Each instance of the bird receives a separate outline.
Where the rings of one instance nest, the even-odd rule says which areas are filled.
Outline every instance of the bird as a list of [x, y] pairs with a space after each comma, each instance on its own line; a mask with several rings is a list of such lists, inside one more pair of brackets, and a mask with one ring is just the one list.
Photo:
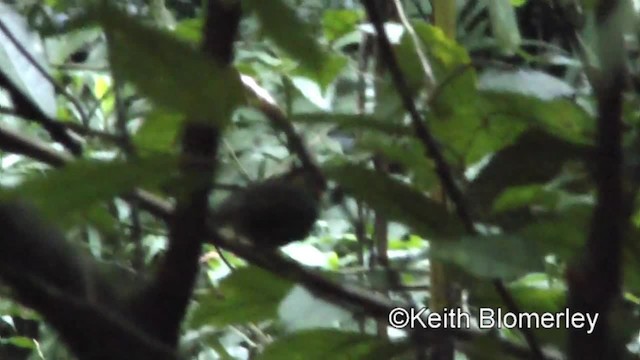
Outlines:
[[248, 238], [254, 245], [269, 249], [277, 248], [292, 242], [303, 239], [310, 233], [319, 215], [319, 203], [321, 192], [309, 186], [309, 182], [301, 179], [297, 176], [280, 176], [250, 185], [229, 195], [214, 211], [214, 220], [219, 227], [230, 226], [235, 232]]

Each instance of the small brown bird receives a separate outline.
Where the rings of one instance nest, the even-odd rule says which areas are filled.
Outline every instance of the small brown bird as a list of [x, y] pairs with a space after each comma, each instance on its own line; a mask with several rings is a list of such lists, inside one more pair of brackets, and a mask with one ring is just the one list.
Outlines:
[[250, 185], [244, 189], [234, 192], [217, 208], [215, 218], [220, 226], [230, 226], [238, 233], [247, 237], [257, 245], [269, 248], [276, 248], [297, 240], [302, 239], [308, 235], [319, 215], [319, 197], [317, 192], [301, 184], [295, 183], [282, 178], [275, 178], [264, 182]]

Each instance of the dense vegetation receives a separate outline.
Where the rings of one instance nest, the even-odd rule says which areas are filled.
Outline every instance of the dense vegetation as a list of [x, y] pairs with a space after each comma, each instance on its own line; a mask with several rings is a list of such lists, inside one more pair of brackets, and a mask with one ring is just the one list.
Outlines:
[[[577, 359], [634, 358], [640, 354], [640, 214], [638, 210], [640, 131], [637, 9], [630, 0], [411, 0], [332, 1], [328, 0], [130, 0], [126, 1], [26, 0], [0, 3], [0, 359], [437, 359], [566, 358]], [[471, 314], [470, 326], [421, 326], [431, 315], [426, 312], [402, 329], [389, 326], [394, 308]], [[480, 326], [478, 315], [487, 308], [513, 314], [566, 316], [546, 326]], [[593, 325], [564, 321], [577, 313], [597, 320]]]

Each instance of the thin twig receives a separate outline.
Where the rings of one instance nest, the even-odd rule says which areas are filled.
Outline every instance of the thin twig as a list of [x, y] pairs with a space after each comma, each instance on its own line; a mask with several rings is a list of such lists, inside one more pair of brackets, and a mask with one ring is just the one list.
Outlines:
[[255, 81], [252, 77], [245, 75], [241, 75], [241, 79], [246, 89], [252, 93], [258, 109], [270, 120], [273, 127], [283, 132], [287, 139], [289, 150], [297, 155], [301, 163], [304, 170], [313, 177], [316, 184], [319, 190], [325, 190], [327, 181], [319, 167], [306, 147], [303, 140], [287, 117], [270, 94]]
[[24, 119], [35, 122], [42, 126], [49, 134], [53, 140], [60, 143], [70, 152], [75, 155], [80, 155], [82, 151], [82, 147], [77, 140], [70, 136], [62, 124], [53, 119], [42, 110], [34, 101], [31, 97], [24, 93], [14, 81], [4, 72], [0, 68], [0, 86], [4, 87], [9, 94], [13, 104], [15, 114]]
[[429, 95], [436, 86], [436, 82], [432, 68], [423, 48], [422, 42], [405, 14], [403, 6], [400, 0], [394, 0], [394, 4], [400, 20], [402, 23], [405, 29], [411, 38], [422, 69], [425, 80], [425, 87]]

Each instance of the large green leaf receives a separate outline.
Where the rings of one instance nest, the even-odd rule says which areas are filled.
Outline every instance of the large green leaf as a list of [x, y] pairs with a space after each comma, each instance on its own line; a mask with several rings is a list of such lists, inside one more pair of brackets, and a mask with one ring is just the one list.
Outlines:
[[357, 30], [357, 26], [363, 17], [363, 13], [353, 10], [340, 9], [340, 10], [329, 9], [324, 11], [322, 21], [325, 37], [330, 43], [341, 37], [351, 33]]
[[343, 187], [345, 191], [356, 198], [365, 202], [377, 211], [387, 216], [390, 220], [402, 223], [410, 227], [420, 235], [433, 240], [456, 237], [464, 232], [464, 228], [453, 214], [447, 211], [444, 206], [428, 198], [420, 191], [407, 184], [391, 178], [386, 174], [374, 171], [357, 165], [347, 164], [325, 167], [326, 175], [336, 181]]
[[577, 204], [588, 204], [592, 203], [592, 198], [581, 194], [576, 195], [559, 188], [554, 184], [548, 185], [534, 184], [532, 185], [517, 186], [509, 188], [502, 193], [496, 200], [493, 207], [494, 212], [502, 212], [516, 209], [522, 207], [529, 207], [534, 206], [547, 211], [554, 211], [563, 212], [561, 211]]
[[109, 6], [102, 6], [94, 15], [108, 35], [111, 63], [116, 74], [133, 83], [145, 95], [152, 99], [155, 103], [188, 116], [194, 120], [212, 122], [224, 127], [229, 120], [231, 112], [243, 99], [243, 90], [237, 71], [230, 67], [226, 67], [201, 53], [188, 44], [179, 40], [169, 33], [143, 25]]
[[222, 326], [230, 324], [240, 324], [250, 322], [255, 322], [277, 317], [278, 305], [291, 288], [291, 284], [255, 267], [247, 267], [235, 271], [221, 282], [219, 288], [214, 291], [209, 291], [198, 296], [198, 304], [191, 316], [191, 325], [197, 327], [205, 325], [213, 325]]
[[[581, 144], [588, 144], [592, 141], [587, 135], [592, 134], [595, 124], [593, 117], [587, 113], [584, 109], [567, 99], [550, 97], [542, 98], [527, 88], [523, 87], [516, 91], [481, 90], [479, 94], [483, 100], [479, 109], [480, 113], [489, 120], [501, 116], [545, 129], [557, 136], [568, 141]], [[540, 84], [540, 91], [544, 91], [544, 86]]]
[[[416, 33], [421, 41], [426, 53], [430, 58], [430, 64], [433, 70], [437, 83], [437, 88], [432, 96], [436, 96], [432, 103], [434, 111], [440, 116], [457, 111], [459, 107], [473, 103], [476, 96], [476, 73], [474, 68], [469, 65], [471, 60], [466, 50], [462, 46], [445, 35], [441, 29], [423, 22], [414, 22], [414, 26]], [[416, 81], [422, 82], [424, 71], [417, 56], [410, 35], [405, 33], [397, 50], [399, 60], [405, 74], [410, 74], [410, 83], [418, 85]]]
[[300, 113], [293, 116], [292, 121], [307, 124], [335, 124], [339, 129], [346, 130], [372, 130], [381, 132], [388, 135], [409, 136], [413, 133], [412, 129], [406, 126], [383, 121], [374, 116], [366, 115], [325, 113], [320, 112], [318, 113]]
[[108, 162], [103, 161], [87, 160], [74, 162], [63, 168], [50, 171], [27, 180], [17, 187], [1, 191], [0, 196], [5, 199], [17, 198], [31, 202], [52, 219], [64, 220], [73, 215], [87, 211], [97, 202], [110, 199], [116, 196], [124, 194], [136, 187], [153, 187], [166, 181], [175, 174], [176, 160], [166, 156], [155, 156], [126, 161], [117, 160]]
[[156, 109], [147, 116], [142, 126], [136, 133], [134, 137], [134, 143], [143, 151], [151, 151], [170, 152], [176, 143], [177, 137], [182, 121], [182, 117], [178, 114], [166, 111], [160, 109]]
[[545, 132], [537, 130], [531, 130], [522, 134], [513, 145], [507, 147], [495, 154], [487, 166], [483, 168], [479, 174], [469, 186], [467, 190], [467, 197], [470, 203], [485, 214], [489, 213], [495, 198], [506, 189], [514, 186], [529, 185], [547, 182], [557, 175], [565, 162], [572, 160], [586, 160], [590, 153], [590, 147], [570, 143]]
[[298, 360], [323, 360], [327, 359], [346, 360], [361, 360], [391, 359], [407, 350], [407, 344], [399, 343], [393, 344], [374, 336], [335, 330], [309, 330], [294, 333], [283, 337], [268, 346], [258, 359], [263, 360], [279, 360], [283, 359]]
[[480, 277], [489, 279], [498, 278], [515, 278], [533, 271], [539, 271], [543, 269], [542, 253], [538, 249], [534, 242], [521, 237], [509, 235], [491, 235], [483, 236], [465, 237], [457, 241], [447, 242], [442, 243], [432, 249], [434, 256], [442, 260], [456, 264], [468, 272]]

